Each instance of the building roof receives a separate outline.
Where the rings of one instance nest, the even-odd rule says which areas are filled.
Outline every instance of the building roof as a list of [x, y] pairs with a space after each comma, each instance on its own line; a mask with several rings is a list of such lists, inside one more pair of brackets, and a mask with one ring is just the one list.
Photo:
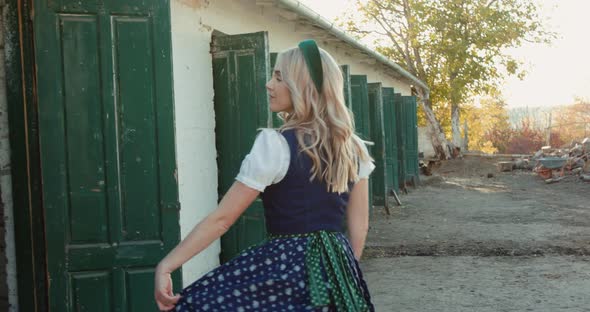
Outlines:
[[271, 6], [277, 8], [281, 17], [296, 23], [300, 31], [307, 32], [315, 38], [322, 40], [332, 41], [344, 43], [356, 51], [355, 56], [362, 60], [362, 62], [370, 64], [375, 64], [379, 63], [385, 66], [386, 72], [395, 77], [408, 81], [412, 86], [422, 88], [428, 95], [429, 91], [428, 85], [413, 75], [396, 63], [390, 60], [381, 54], [361, 43], [338, 27], [332, 22], [298, 1], [294, 0], [256, 0], [256, 5], [267, 6]]

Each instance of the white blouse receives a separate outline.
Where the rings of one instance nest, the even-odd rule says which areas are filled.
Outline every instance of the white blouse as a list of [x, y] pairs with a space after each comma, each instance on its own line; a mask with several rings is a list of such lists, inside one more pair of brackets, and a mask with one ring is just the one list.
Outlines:
[[[236, 179], [247, 186], [262, 192], [267, 186], [280, 182], [285, 176], [288, 170], [290, 162], [290, 148], [284, 136], [274, 129], [262, 129], [258, 135], [249, 154], [244, 159], [241, 165], [240, 171]], [[365, 179], [369, 177], [370, 173], [374, 170], [375, 166], [372, 161], [361, 161], [359, 163], [359, 179]], [[363, 148], [367, 151], [363, 143]]]

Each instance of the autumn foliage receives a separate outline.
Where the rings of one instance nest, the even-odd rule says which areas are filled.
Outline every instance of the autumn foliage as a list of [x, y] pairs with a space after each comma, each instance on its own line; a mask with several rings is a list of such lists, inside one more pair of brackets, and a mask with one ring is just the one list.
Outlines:
[[534, 152], [540, 150], [543, 145], [544, 147], [545, 138], [543, 134], [540, 130], [536, 129], [531, 126], [531, 122], [527, 120], [523, 120], [521, 126], [516, 129], [510, 129], [511, 133], [510, 137], [506, 145], [505, 153], [516, 154], [525, 154]]
[[460, 116], [468, 107], [462, 106], [474, 96], [489, 94], [491, 90], [499, 88], [507, 76], [524, 77], [523, 61], [506, 52], [511, 48], [519, 47], [526, 42], [548, 43], [555, 37], [540, 16], [540, 7], [536, 0], [513, 0], [507, 1], [485, 0], [383, 0], [355, 1], [355, 9], [348, 11], [338, 20], [342, 27], [362, 41], [369, 42], [380, 53], [403, 67], [410, 73], [427, 84], [429, 90], [416, 86], [415, 91], [420, 99], [422, 117], [427, 116], [428, 125], [433, 134], [435, 150], [445, 152], [443, 145], [449, 145], [445, 138], [452, 138], [453, 145], [460, 146], [463, 142], [461, 132], [465, 118]]
[[[543, 146], [547, 145], [548, 127], [538, 127], [539, 122], [530, 118], [523, 118], [516, 124], [510, 124], [505, 102], [492, 98], [481, 99], [480, 106], [467, 106], [464, 112], [469, 131], [469, 150], [481, 151], [487, 153], [529, 154], [537, 151]], [[566, 147], [574, 142], [579, 142], [590, 135], [590, 101], [577, 100], [576, 104], [560, 107], [553, 110], [551, 124], [551, 132], [549, 145], [556, 148]]]
[[559, 133], [562, 139], [567, 143], [578, 140], [578, 141], [586, 137], [590, 136], [590, 100], [584, 99], [577, 99], [575, 104], [556, 109], [553, 115], [552, 126], [553, 132]]

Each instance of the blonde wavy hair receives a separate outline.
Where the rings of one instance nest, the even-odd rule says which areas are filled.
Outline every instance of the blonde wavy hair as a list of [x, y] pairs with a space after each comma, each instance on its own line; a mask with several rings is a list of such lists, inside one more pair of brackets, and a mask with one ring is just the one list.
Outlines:
[[343, 76], [339, 66], [329, 53], [320, 48], [320, 54], [323, 72], [323, 88], [320, 95], [317, 90], [308, 70], [304, 57], [299, 48], [295, 47], [282, 52], [278, 55], [274, 71], [280, 71], [283, 80], [290, 90], [293, 107], [292, 112], [280, 112], [279, 117], [285, 122], [278, 130], [297, 129], [296, 135], [301, 151], [306, 153], [311, 159], [313, 164], [310, 181], [316, 178], [326, 183], [330, 192], [344, 193], [349, 191], [348, 182], [354, 182], [358, 180], [358, 160], [372, 160], [363, 144], [368, 143], [359, 138], [355, 133], [354, 119], [352, 113], [345, 104], [343, 89]]

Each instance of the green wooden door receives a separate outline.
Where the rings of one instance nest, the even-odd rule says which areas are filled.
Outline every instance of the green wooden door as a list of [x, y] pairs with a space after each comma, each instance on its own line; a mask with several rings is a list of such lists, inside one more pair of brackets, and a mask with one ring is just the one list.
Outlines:
[[406, 129], [405, 106], [403, 102], [403, 97], [398, 93], [394, 93], [394, 102], [396, 121], [397, 142], [398, 150], [398, 171], [399, 183], [400, 187], [405, 187], [406, 183]]
[[387, 192], [385, 183], [386, 179], [385, 146], [385, 139], [383, 113], [383, 106], [382, 83], [369, 83], [368, 88], [370, 115], [371, 138], [374, 143], [372, 147], [372, 153], [376, 167], [372, 175], [373, 185], [373, 204], [379, 206], [384, 206], [387, 204], [386, 199]]
[[[276, 62], [278, 55], [279, 54], [275, 52], [271, 52], [270, 55], [269, 77], [272, 77], [273, 72]], [[279, 128], [283, 123], [283, 121], [279, 118], [278, 114], [274, 112], [270, 112], [271, 115], [272, 113], [272, 127], [277, 128]]]
[[346, 105], [349, 109], [352, 109], [351, 87], [350, 72], [350, 66], [348, 65], [341, 65], [341, 70], [343, 75], [344, 91], [344, 97]]
[[[168, 1], [82, 1], [55, 0], [51, 1], [35, 1], [34, 29], [39, 113], [39, 130], [45, 220], [49, 311], [156, 311], [157, 307], [152, 299], [154, 266], [179, 240], [179, 208], [176, 177], [169, 5]], [[176, 287], [181, 286], [179, 271], [174, 275]]]
[[[266, 32], [214, 37], [212, 46], [215, 96], [214, 101], [216, 120], [216, 143], [218, 158], [218, 185], [219, 199], [223, 196], [234, 182], [240, 168], [243, 159], [251, 149], [259, 127], [269, 127], [271, 124], [267, 94], [265, 85], [269, 77], [270, 65], [268, 42], [268, 36]], [[221, 261], [224, 262], [232, 258], [245, 248], [264, 239], [266, 235], [264, 219], [264, 211], [261, 200], [257, 199], [221, 239]]]
[[[352, 111], [354, 115], [354, 120], [357, 134], [363, 139], [366, 140], [371, 141], [370, 128], [370, 118], [367, 76], [365, 75], [350, 75], [351, 87]], [[369, 206], [372, 207], [373, 200], [372, 189], [372, 177], [369, 181]]]
[[404, 96], [404, 100], [406, 112], [406, 121], [407, 119], [406, 127], [407, 131], [406, 164], [408, 180], [412, 180], [417, 183], [419, 175], [418, 155], [417, 128], [417, 115], [416, 96]]
[[354, 119], [357, 133], [365, 140], [371, 140], [370, 131], [370, 118], [368, 90], [367, 76], [363, 75], [350, 75], [351, 85], [352, 110], [354, 114]]
[[420, 175], [419, 158], [419, 154], [418, 131], [418, 105], [416, 96], [412, 96], [411, 103], [413, 111], [412, 116], [414, 120], [413, 123], [413, 146], [414, 150], [413, 152], [415, 156], [413, 164], [414, 166], [414, 172], [416, 179], [416, 183], [420, 183]]
[[398, 152], [397, 139], [396, 124], [394, 98], [394, 88], [382, 88], [383, 100], [383, 114], [385, 138], [384, 140], [385, 146], [386, 188], [388, 194], [390, 189], [396, 191], [399, 189], [398, 164]]

